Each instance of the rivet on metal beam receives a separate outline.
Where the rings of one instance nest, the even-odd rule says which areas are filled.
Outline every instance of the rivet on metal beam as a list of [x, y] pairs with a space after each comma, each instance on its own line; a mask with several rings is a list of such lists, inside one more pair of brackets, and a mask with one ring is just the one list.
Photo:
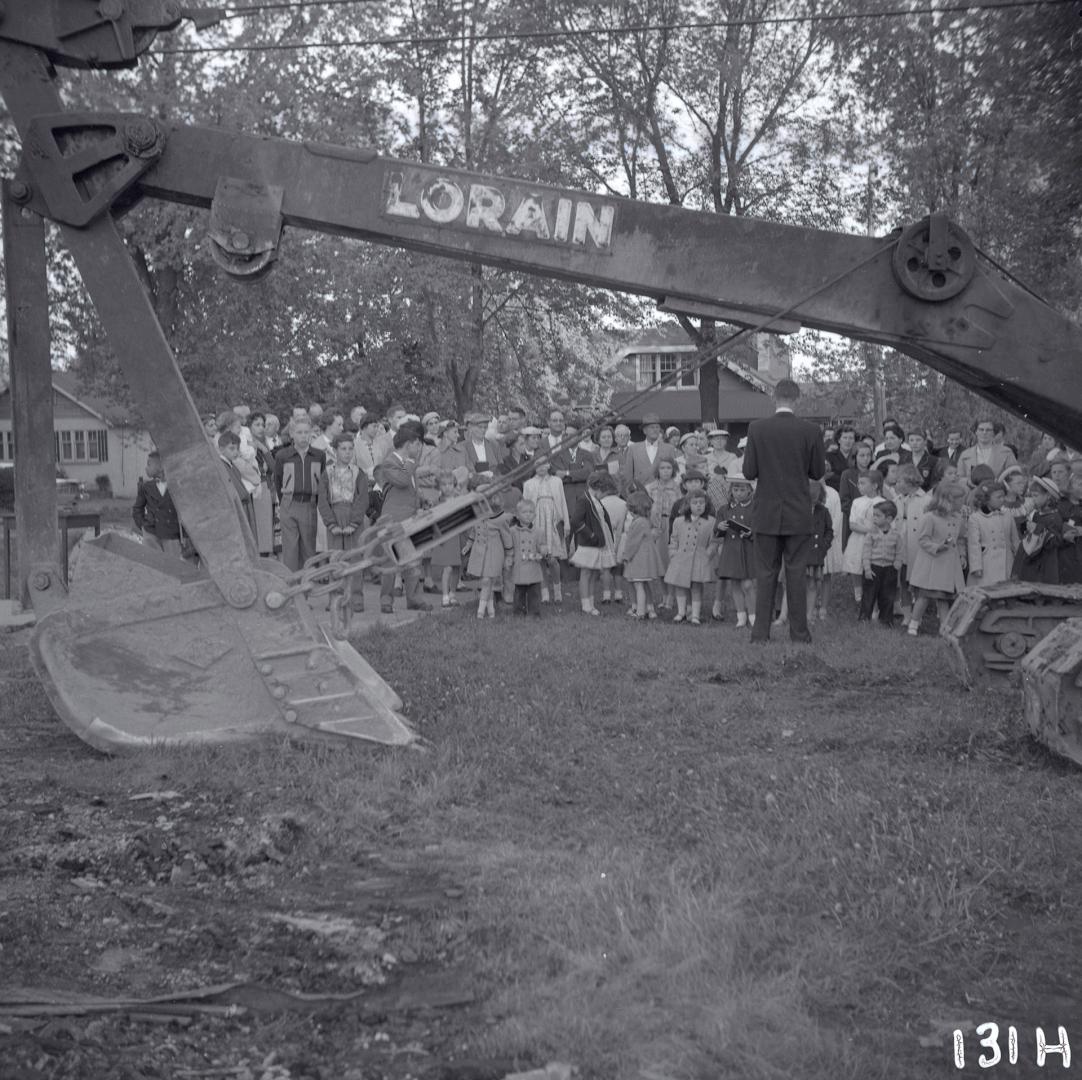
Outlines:
[[44, 591], [49, 589], [51, 585], [51, 576], [48, 572], [42, 571], [34, 574], [31, 579], [31, 585], [37, 591]]
[[298, 719], [298, 713], [292, 709], [287, 709], [284, 714], [284, 718], [287, 723], [296, 723]]
[[[13, 200], [19, 203], [25, 203], [30, 199], [32, 192], [30, 185], [21, 180], [13, 180], [9, 187], [9, 191]], [[0, 14], [1, 19], [3, 14]]]

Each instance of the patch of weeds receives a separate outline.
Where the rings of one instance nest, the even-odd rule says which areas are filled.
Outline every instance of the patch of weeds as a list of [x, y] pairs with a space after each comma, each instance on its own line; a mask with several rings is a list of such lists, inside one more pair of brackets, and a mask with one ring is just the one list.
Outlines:
[[803, 1003], [802, 951], [771, 956], [778, 963], [763, 967], [753, 955], [758, 932], [742, 914], [738, 888], [719, 877], [709, 881], [695, 863], [651, 864], [627, 850], [589, 851], [578, 857], [538, 861], [526, 853], [508, 852], [485, 915], [517, 930], [478, 943], [485, 968], [500, 988], [489, 1006], [499, 1020], [483, 1039], [487, 1051], [537, 1064], [556, 1056], [575, 1061], [584, 1075], [606, 1079], [647, 1075], [763, 1078], [781, 1075], [809, 1075], [808, 1070], [832, 1065], [846, 1070], [852, 1057], [848, 1045], [816, 1025]]

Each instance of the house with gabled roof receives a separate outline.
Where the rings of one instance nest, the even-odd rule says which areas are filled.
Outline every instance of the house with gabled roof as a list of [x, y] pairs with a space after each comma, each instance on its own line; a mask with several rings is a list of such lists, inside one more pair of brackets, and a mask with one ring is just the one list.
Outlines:
[[[57, 467], [71, 479], [79, 481], [91, 491], [107, 488], [117, 497], [134, 498], [139, 478], [144, 474], [146, 455], [154, 446], [146, 429], [132, 419], [122, 407], [81, 389], [77, 377], [70, 372], [54, 369], [52, 377], [53, 389], [54, 444]], [[15, 462], [17, 450], [14, 439], [10, 385], [0, 388], [0, 464]]]
[[[701, 372], [695, 364], [697, 349], [680, 326], [676, 323], [635, 333], [634, 338], [616, 351], [608, 377], [613, 388], [609, 407], [634, 428], [648, 412], [658, 414], [663, 427], [675, 426], [687, 431], [704, 422], [717, 421], [735, 436], [744, 435], [751, 421], [774, 414], [773, 388], [780, 379], [792, 377], [791, 355], [787, 344], [778, 335], [765, 333], [745, 335], [717, 358], [719, 385], [717, 407], [712, 415], [703, 416], [699, 385]], [[814, 394], [798, 406], [798, 414], [823, 424], [833, 419], [824, 409], [820, 394]], [[677, 371], [682, 373], [670, 384], [652, 393], [643, 393]], [[719, 341], [730, 329], [718, 327]]]

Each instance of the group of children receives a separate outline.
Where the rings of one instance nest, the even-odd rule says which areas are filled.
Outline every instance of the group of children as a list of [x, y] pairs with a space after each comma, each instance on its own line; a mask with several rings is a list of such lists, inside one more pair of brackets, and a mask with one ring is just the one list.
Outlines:
[[[851, 577], [860, 619], [870, 620], [876, 608], [881, 622], [892, 626], [901, 612], [909, 635], [917, 636], [927, 606], [934, 602], [941, 625], [956, 594], [968, 585], [988, 585], [1011, 579], [1059, 583], [1077, 582], [1078, 542], [1082, 528], [1075, 525], [1074, 507], [1082, 501], [1082, 474], [1074, 473], [1063, 489], [1047, 477], [1030, 478], [1021, 466], [1012, 466], [998, 479], [979, 466], [973, 469], [969, 486], [952, 475], [941, 480], [929, 493], [921, 489], [919, 472], [911, 465], [901, 465], [891, 477], [895, 486], [884, 492], [885, 476], [875, 469], [861, 471], [858, 480], [859, 493], [851, 505], [842, 567]], [[1082, 506], [1077, 521], [1082, 527]]]
[[[430, 554], [431, 580], [438, 580], [444, 608], [457, 605], [456, 590], [463, 572], [478, 580], [477, 618], [495, 617], [497, 593], [513, 604], [515, 613], [540, 615], [544, 604], [562, 604], [564, 577], [577, 571], [580, 608], [585, 615], [599, 615], [597, 591], [603, 604], [628, 600], [628, 616], [649, 621], [671, 610], [673, 623], [703, 624], [705, 602], [711, 602], [710, 618], [722, 622], [726, 594], [735, 612], [738, 627], [755, 625], [755, 547], [750, 523], [754, 484], [738, 473], [726, 477], [714, 505], [707, 492], [708, 477], [694, 469], [677, 478], [672, 461], [659, 461], [656, 478], [621, 499], [611, 474], [601, 469], [588, 479], [585, 492], [569, 508], [562, 483], [543, 460], [521, 490], [489, 497], [496, 513], [478, 524], [464, 539], [449, 538]], [[834, 536], [834, 520], [824, 504], [825, 485], [809, 481], [809, 498], [813, 505], [817, 531], [808, 573], [809, 604], [825, 618], [827, 600], [825, 567]], [[451, 472], [440, 475], [441, 499], [450, 499], [461, 493]]]
[[[540, 615], [545, 604], [562, 602], [565, 575], [577, 569], [579, 600], [583, 614], [598, 615], [597, 590], [605, 604], [627, 601], [629, 617], [652, 620], [671, 610], [673, 623], [703, 624], [706, 605], [712, 601], [709, 618], [722, 622], [726, 595], [740, 627], [754, 625], [756, 577], [751, 519], [754, 485], [739, 473], [727, 476], [714, 504], [707, 491], [707, 477], [693, 468], [678, 479], [670, 462], [661, 461], [656, 479], [621, 499], [610, 474], [599, 469], [574, 507], [567, 506], [563, 485], [543, 461], [520, 493], [511, 488], [509, 499], [492, 498], [496, 514], [480, 523], [464, 542], [452, 537], [431, 555], [433, 577], [439, 571], [444, 606], [456, 605], [456, 590], [462, 571], [479, 580], [477, 618], [495, 617], [497, 593], [522, 614]], [[808, 481], [815, 527], [807, 571], [809, 616], [827, 619], [832, 577], [849, 574], [858, 620], [903, 626], [915, 637], [928, 605], [935, 604], [941, 622], [955, 596], [965, 585], [1010, 579], [1049, 580], [1041, 568], [1042, 551], [1060, 554], [1082, 534], [1082, 511], [1066, 525], [1065, 497], [1045, 478], [1030, 479], [1020, 467], [1001, 480], [980, 477], [972, 487], [951, 476], [925, 492], [918, 469], [904, 464], [891, 471], [889, 487], [879, 469], [860, 470], [859, 495], [844, 518], [836, 490], [818, 481]], [[459, 494], [452, 473], [440, 477], [441, 498]], [[783, 596], [777, 620], [785, 621], [787, 605]]]

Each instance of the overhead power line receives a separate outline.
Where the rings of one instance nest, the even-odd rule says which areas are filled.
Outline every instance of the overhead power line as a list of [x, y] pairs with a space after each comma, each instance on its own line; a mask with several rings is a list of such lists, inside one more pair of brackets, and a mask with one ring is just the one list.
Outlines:
[[[619, 36], [642, 32], [675, 31], [808, 23], [818, 23], [905, 18], [921, 15], [936, 15], [1021, 9], [1070, 4], [1078, 0], [1009, 0], [1005, 2], [986, 2], [894, 9], [870, 12], [826, 13], [791, 16], [769, 16], [746, 19], [715, 20], [694, 22], [646, 23], [612, 27], [593, 27], [573, 29], [480, 33], [470, 36], [475, 41], [544, 40], [599, 36]], [[429, 45], [458, 43], [463, 35], [459, 33], [324, 41], [181, 47], [152, 50], [157, 55], [239, 52], [260, 52], [357, 47], [380, 47], [400, 45]], [[311, 0], [307, 3], [296, 0], [288, 4], [283, 0], [280, 4], [259, 5], [259, 9], [274, 7], [313, 7], [363, 2], [367, 0]], [[255, 7], [243, 9], [244, 14], [254, 11]], [[242, 9], [227, 9], [239, 14]]]

